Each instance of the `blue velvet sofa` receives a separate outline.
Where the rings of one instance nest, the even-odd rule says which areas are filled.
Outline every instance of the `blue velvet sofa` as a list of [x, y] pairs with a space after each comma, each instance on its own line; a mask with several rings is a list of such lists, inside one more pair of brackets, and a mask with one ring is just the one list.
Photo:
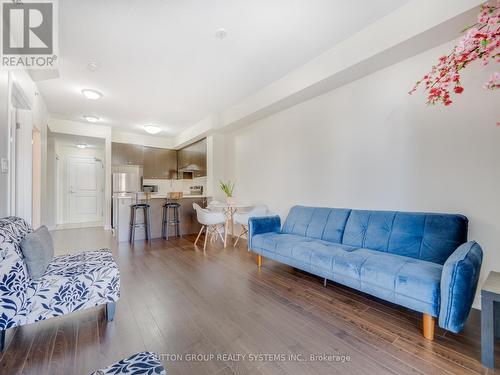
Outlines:
[[469, 313], [475, 294], [482, 261], [482, 249], [475, 241], [467, 242], [468, 219], [462, 215], [359, 210], [294, 206], [290, 211], [282, 228], [279, 216], [249, 218], [249, 249], [258, 254], [258, 264], [261, 265], [263, 257], [275, 260], [335, 282], [339, 283], [424, 314], [424, 337], [433, 339], [435, 321], [438, 317], [440, 327], [455, 333], [461, 331]]

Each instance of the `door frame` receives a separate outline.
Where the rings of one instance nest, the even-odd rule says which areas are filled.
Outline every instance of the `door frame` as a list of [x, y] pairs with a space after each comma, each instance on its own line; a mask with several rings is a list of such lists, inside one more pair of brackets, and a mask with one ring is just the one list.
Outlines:
[[[66, 202], [66, 223], [63, 224], [78, 224], [81, 222], [73, 222], [71, 214], [71, 195], [69, 190], [71, 183], [70, 166], [72, 161], [76, 160], [80, 160], [93, 161], [95, 165], [96, 169], [98, 168], [97, 178], [97, 191], [98, 197], [97, 199], [100, 204], [100, 210], [101, 212], [99, 221], [101, 221], [104, 226], [104, 163], [99, 158], [90, 156], [68, 155], [66, 163], [66, 177], [67, 181]], [[100, 165], [99, 169], [98, 167]]]
[[41, 184], [42, 176], [42, 156], [41, 133], [39, 129], [33, 126], [32, 133], [32, 225], [34, 229], [38, 228], [41, 224], [41, 205], [42, 183]]
[[21, 217], [31, 224], [32, 222], [32, 203], [33, 195], [32, 186], [33, 182], [32, 169], [32, 136], [33, 124], [32, 103], [20, 85], [15, 79], [11, 73], [9, 73], [9, 117], [10, 139], [8, 152], [10, 161], [10, 166], [8, 176], [8, 197], [9, 195], [8, 210], [9, 214]]

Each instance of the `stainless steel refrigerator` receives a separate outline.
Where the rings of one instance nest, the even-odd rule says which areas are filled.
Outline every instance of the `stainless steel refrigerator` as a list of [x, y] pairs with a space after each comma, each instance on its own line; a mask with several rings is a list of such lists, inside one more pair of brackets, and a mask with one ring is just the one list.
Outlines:
[[140, 175], [133, 173], [112, 173], [112, 188], [113, 192], [112, 207], [112, 227], [115, 228], [116, 219], [118, 214], [118, 202], [119, 196], [127, 196], [134, 193], [140, 192], [142, 189], [142, 178]]

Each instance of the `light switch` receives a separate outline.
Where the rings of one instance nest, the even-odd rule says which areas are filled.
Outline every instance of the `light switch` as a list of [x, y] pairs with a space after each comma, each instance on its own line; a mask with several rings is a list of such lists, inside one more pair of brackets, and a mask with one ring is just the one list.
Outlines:
[[0, 165], [1, 163], [1, 173], [3, 174], [7, 174], [9, 170], [9, 164], [8, 159], [4, 158], [1, 158]]

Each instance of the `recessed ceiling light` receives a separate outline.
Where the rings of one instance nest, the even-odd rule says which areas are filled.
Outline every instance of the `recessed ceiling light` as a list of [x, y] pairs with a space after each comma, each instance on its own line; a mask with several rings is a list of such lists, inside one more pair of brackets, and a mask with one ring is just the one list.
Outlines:
[[143, 126], [143, 127], [146, 132], [150, 134], [157, 134], [161, 132], [161, 128], [160, 128], [157, 126], [150, 124], [146, 125]]
[[103, 97], [103, 94], [95, 90], [89, 89], [83, 89], [81, 92], [87, 99], [92, 100], [97, 100]]
[[93, 72], [94, 72], [100, 69], [100, 63], [99, 63], [96, 61], [90, 61], [87, 65], [87, 69]]
[[91, 123], [95, 123], [99, 121], [99, 117], [96, 116], [86, 115], [84, 116], [83, 116], [85, 120]]
[[84, 143], [77, 143], [76, 146], [77, 147], [81, 149], [85, 149], [85, 148], [89, 147], [89, 145]]
[[220, 40], [222, 40], [226, 38], [227, 36], [227, 30], [224, 28], [220, 28], [216, 31], [215, 36], [216, 38]]

